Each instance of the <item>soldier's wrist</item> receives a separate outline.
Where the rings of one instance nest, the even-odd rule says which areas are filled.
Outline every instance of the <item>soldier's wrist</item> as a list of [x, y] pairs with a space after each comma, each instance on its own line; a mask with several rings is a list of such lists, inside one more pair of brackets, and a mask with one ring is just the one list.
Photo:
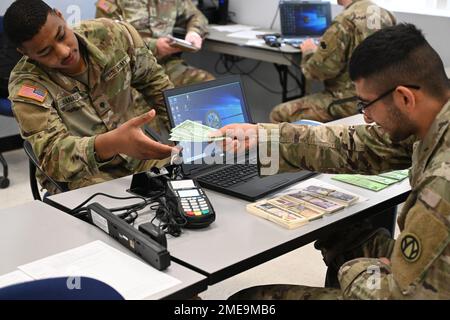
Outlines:
[[115, 149], [115, 145], [114, 140], [113, 133], [112, 131], [96, 136], [94, 143], [94, 155], [96, 162], [100, 163], [107, 162], [113, 159], [118, 153]]

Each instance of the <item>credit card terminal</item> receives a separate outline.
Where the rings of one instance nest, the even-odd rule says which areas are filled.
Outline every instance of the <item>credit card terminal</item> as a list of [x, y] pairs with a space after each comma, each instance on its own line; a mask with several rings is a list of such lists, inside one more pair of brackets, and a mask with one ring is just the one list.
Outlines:
[[185, 228], [200, 228], [205, 227], [212, 223], [215, 219], [215, 213], [209, 200], [204, 192], [195, 180], [188, 179], [186, 180], [176, 180], [168, 181], [168, 188], [170, 192], [173, 195], [171, 200], [176, 201], [178, 211], [186, 220]]

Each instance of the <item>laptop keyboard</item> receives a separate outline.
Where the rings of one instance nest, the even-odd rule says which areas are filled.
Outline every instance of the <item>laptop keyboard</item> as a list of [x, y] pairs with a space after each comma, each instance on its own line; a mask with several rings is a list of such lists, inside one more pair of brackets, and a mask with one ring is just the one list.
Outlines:
[[228, 187], [233, 185], [242, 183], [250, 180], [256, 176], [258, 176], [258, 169], [257, 165], [252, 165], [238, 164], [236, 165], [228, 166], [205, 175], [197, 178], [198, 181], [201, 182], [216, 185], [222, 187]]

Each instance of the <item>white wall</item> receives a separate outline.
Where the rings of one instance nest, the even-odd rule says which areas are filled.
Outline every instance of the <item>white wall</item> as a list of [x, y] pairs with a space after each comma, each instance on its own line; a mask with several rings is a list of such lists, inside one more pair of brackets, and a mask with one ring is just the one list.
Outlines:
[[[43, 0], [50, 6], [56, 8], [64, 14], [66, 18], [74, 14], [74, 9], [76, 10], [78, 9], [71, 6], [78, 6], [81, 15], [81, 19], [89, 19], [94, 17], [95, 13], [95, 6], [96, 0]], [[8, 7], [15, 1], [12, 0], [0, 0], [0, 15], [3, 15]]]

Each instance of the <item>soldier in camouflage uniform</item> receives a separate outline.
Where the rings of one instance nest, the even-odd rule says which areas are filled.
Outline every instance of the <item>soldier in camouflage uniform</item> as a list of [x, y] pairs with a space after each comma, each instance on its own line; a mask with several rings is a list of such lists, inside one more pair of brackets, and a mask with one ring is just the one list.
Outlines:
[[390, 12], [377, 6], [373, 2], [365, 0], [338, 0], [339, 4], [345, 6], [344, 11], [336, 17], [321, 39], [319, 47], [316, 46], [312, 40], [305, 41], [301, 46], [302, 56], [301, 67], [306, 79], [311, 79], [323, 81], [325, 89], [323, 92], [308, 95], [302, 98], [283, 103], [275, 107], [270, 114], [270, 121], [274, 123], [291, 122], [306, 119], [326, 122], [356, 114], [357, 112], [354, 86], [349, 78], [348, 69], [348, 63], [355, 47], [369, 35], [381, 28], [394, 25], [396, 21], [394, 17]]
[[[366, 121], [378, 125], [340, 126], [320, 126], [312, 127], [289, 124], [229, 125], [220, 130], [230, 138], [223, 147], [233, 150], [241, 150], [258, 144], [260, 150], [267, 148], [270, 155], [272, 146], [279, 148], [279, 159], [273, 159], [272, 163], [260, 161], [262, 168], [277, 164], [278, 172], [303, 169], [329, 173], [354, 173], [377, 174], [385, 171], [409, 168], [411, 192], [398, 219], [401, 234], [395, 241], [382, 233], [371, 238], [359, 248], [359, 258], [345, 262], [339, 270], [340, 289], [316, 288], [288, 285], [263, 286], [246, 289], [236, 294], [231, 298], [258, 299], [420, 299], [450, 299], [450, 87], [441, 59], [414, 25], [403, 24], [393, 27], [388, 27], [370, 36], [356, 48], [350, 62], [350, 76], [355, 83], [360, 102], [359, 106], [364, 114]], [[243, 135], [239, 130], [247, 131], [247, 139], [243, 140]], [[279, 141], [273, 146], [270, 141]]]
[[[9, 89], [14, 114], [20, 126], [22, 137], [30, 142], [43, 170], [56, 181], [67, 183], [69, 190], [139, 172], [166, 163], [148, 159], [163, 159], [169, 156], [174, 148], [157, 143], [144, 135], [141, 126], [151, 121], [155, 114], [151, 107], [164, 115], [166, 111], [161, 91], [174, 87], [135, 29], [127, 23], [103, 19], [82, 22], [75, 32], [68, 27], [59, 11], [53, 10], [41, 0], [17, 0], [8, 9], [4, 18], [5, 32], [24, 55], [11, 73]], [[139, 90], [149, 104], [146, 110], [135, 108], [131, 99], [131, 88]], [[39, 176], [40, 184], [52, 193], [56, 191], [43, 176]]]
[[158, 60], [173, 83], [176, 87], [191, 84], [207, 81], [214, 79], [212, 75], [206, 71], [189, 66], [179, 57], [180, 49], [169, 46], [169, 41], [166, 35], [172, 35], [175, 27], [186, 29], [186, 40], [194, 44], [196, 47], [201, 48], [202, 42], [202, 38], [206, 35], [208, 21], [200, 11], [194, 5], [191, 0], [147, 0], [143, 1], [123, 0], [99, 0], [97, 3], [96, 17], [103, 17], [127, 21], [135, 27]]

